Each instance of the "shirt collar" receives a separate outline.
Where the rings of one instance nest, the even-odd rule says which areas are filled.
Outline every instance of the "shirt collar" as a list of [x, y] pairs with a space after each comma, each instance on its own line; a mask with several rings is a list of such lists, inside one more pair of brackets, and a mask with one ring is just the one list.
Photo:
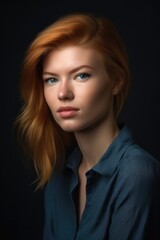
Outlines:
[[[128, 128], [129, 127], [123, 126], [120, 130], [119, 134], [117, 136], [109, 146], [104, 154], [98, 162], [93, 168], [92, 170], [93, 170], [98, 173], [105, 176], [109, 176], [112, 175], [116, 168], [120, 160], [128, 147], [134, 143], [132, 138], [132, 134]], [[78, 146], [77, 146], [71, 154], [67, 163], [67, 167], [73, 169], [79, 168], [78, 167], [82, 159], [82, 155], [80, 150]]]

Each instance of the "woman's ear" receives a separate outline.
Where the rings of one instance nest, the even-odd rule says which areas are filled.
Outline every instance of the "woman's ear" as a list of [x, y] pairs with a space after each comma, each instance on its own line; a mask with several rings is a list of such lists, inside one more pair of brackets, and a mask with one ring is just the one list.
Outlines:
[[113, 95], [117, 95], [119, 93], [123, 86], [124, 82], [122, 78], [118, 78], [120, 79], [116, 79], [113, 83], [112, 92]]

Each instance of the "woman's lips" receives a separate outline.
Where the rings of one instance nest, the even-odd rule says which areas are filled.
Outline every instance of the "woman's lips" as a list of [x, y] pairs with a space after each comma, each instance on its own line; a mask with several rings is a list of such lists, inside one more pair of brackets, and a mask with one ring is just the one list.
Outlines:
[[58, 112], [59, 116], [63, 118], [67, 118], [75, 116], [77, 113], [77, 112], [79, 109], [72, 107], [69, 106], [65, 107], [60, 107], [57, 112]]

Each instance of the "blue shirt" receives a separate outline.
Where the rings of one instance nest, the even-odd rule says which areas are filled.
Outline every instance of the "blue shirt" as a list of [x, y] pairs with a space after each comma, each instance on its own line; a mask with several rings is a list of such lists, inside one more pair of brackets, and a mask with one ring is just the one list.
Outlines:
[[152, 156], [135, 143], [128, 128], [125, 125], [120, 131], [118, 135], [114, 140], [98, 163], [90, 170], [86, 174], [87, 181], [86, 190], [86, 204], [79, 226], [78, 224], [76, 210], [76, 199], [78, 191], [78, 177], [77, 170], [81, 160], [81, 153], [78, 147], [75, 149], [67, 162], [65, 169], [61, 172], [54, 173], [51, 179], [47, 184], [45, 190], [45, 213], [44, 240], [160, 240], [160, 163]]

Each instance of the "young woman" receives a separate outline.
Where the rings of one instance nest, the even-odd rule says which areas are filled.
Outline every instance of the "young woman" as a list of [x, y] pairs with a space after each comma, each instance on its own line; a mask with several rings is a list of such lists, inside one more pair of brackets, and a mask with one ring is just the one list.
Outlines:
[[108, 20], [91, 14], [81, 13], [63, 17], [42, 31], [35, 39], [27, 51], [22, 73], [21, 90], [24, 101], [24, 106], [18, 119], [19, 129], [27, 151], [33, 159], [38, 176], [38, 187], [45, 187], [45, 213], [44, 240], [103, 240], [160, 240], [160, 166], [158, 161], [134, 142], [130, 131], [125, 124], [119, 124], [117, 118], [125, 102], [130, 84], [130, 76], [126, 51], [114, 25]]

